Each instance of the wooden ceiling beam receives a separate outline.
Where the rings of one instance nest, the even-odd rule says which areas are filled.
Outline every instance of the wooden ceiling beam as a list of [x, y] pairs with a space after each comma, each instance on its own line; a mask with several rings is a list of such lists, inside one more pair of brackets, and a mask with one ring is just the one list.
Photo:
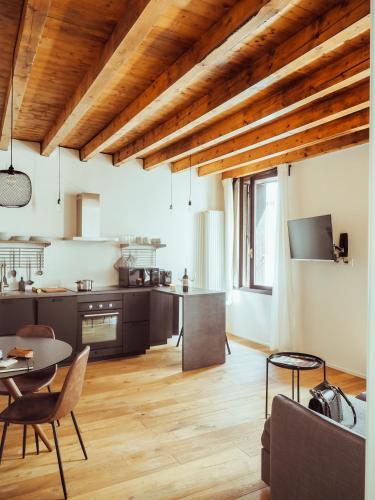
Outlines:
[[222, 173], [222, 179], [245, 177], [256, 172], [263, 171], [287, 163], [294, 163], [344, 149], [369, 142], [369, 128], [340, 136], [336, 138], [323, 141], [307, 147], [272, 157], [265, 160], [258, 161], [237, 169], [227, 171]]
[[[364, 82], [309, 104], [268, 123], [229, 140], [218, 144], [213, 147], [172, 163], [172, 172], [178, 172], [191, 166], [201, 166], [214, 160], [218, 160], [250, 149], [264, 142], [270, 142], [277, 137], [281, 138], [298, 131], [302, 131], [358, 110], [368, 107], [369, 99], [369, 82], [367, 78]], [[210, 166], [207, 164], [206, 173], [210, 173]]]
[[119, 67], [123, 68], [125, 64], [129, 64], [142, 43], [148, 35], [159, 17], [168, 7], [168, 0], [135, 0], [130, 3], [125, 15], [119, 22], [105, 45], [99, 57], [88, 71], [66, 104], [62, 112], [42, 141], [41, 150], [42, 155], [49, 156], [54, 150], [74, 128], [85, 114], [101, 96], [104, 87], [107, 87], [118, 78]]
[[272, 54], [266, 54], [258, 59], [250, 62], [248, 66], [235, 77], [228, 80], [226, 85], [218, 87], [208, 94], [200, 98], [165, 122], [155, 128], [127, 147], [123, 148], [114, 155], [114, 163], [118, 165], [128, 158], [143, 156], [148, 152], [167, 143], [192, 130], [196, 127], [228, 110], [253, 96], [261, 90], [318, 60], [328, 53], [369, 30], [370, 25], [369, 2], [365, 0], [353, 0], [336, 6], [296, 33], [275, 48]]
[[80, 155], [82, 160], [88, 160], [96, 154], [111, 145], [127, 133], [148, 119], [188, 85], [211, 67], [217, 66], [233, 48], [245, 40], [256, 36], [266, 28], [268, 24], [300, 0], [240, 0], [189, 49], [180, 57], [164, 72], [137, 98], [114, 118], [105, 128], [82, 148]]
[[204, 166], [198, 169], [198, 176], [204, 176], [210, 174], [217, 173], [241, 167], [253, 161], [258, 160], [304, 147], [331, 138], [366, 128], [369, 126], [369, 110], [365, 109], [312, 128], [302, 132], [291, 135], [287, 137], [230, 157]]
[[[42, 35], [50, 6], [51, 0], [25, 0], [24, 3], [14, 54], [13, 105], [13, 125], [15, 125], [22, 103], [26, 90], [29, 78], [33, 64]], [[11, 139], [11, 100], [12, 78], [12, 72], [11, 72], [3, 106], [4, 111], [2, 115], [0, 127], [0, 149], [7, 150]]]
[[369, 43], [336, 60], [332, 64], [324, 65], [312, 73], [300, 78], [291, 84], [286, 85], [258, 100], [254, 101], [237, 112], [214, 123], [196, 133], [182, 139], [146, 157], [143, 165], [147, 169], [165, 162], [173, 162], [188, 154], [192, 154], [241, 133], [286, 114], [317, 99], [342, 89], [369, 76], [370, 68], [370, 52]]

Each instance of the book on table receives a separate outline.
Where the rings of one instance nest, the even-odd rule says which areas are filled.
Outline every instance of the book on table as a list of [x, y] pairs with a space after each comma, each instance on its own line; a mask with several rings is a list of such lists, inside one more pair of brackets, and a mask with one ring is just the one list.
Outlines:
[[0, 373], [2, 373], [12, 371], [23, 371], [23, 370], [27, 371], [32, 369], [33, 367], [33, 363], [28, 358], [24, 359], [8, 358], [3, 358], [5, 359], [0, 359]]

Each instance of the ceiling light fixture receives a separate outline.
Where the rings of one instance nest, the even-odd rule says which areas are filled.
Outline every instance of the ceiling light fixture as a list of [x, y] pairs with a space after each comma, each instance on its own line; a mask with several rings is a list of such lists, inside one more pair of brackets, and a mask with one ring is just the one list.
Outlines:
[[16, 41], [14, 46], [11, 69], [11, 110], [10, 151], [10, 167], [6, 170], [0, 170], [0, 206], [10, 208], [18, 208], [26, 206], [30, 202], [32, 194], [32, 188], [31, 181], [28, 175], [20, 171], [14, 169], [13, 164], [13, 128], [14, 88], [14, 65]]

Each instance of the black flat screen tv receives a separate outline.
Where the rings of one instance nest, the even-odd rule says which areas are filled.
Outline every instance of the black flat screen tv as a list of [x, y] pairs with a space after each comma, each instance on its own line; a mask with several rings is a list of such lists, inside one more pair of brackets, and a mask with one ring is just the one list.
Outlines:
[[324, 215], [315, 217], [292, 220], [288, 221], [288, 228], [290, 248], [290, 254], [292, 259], [301, 260], [311, 260], [334, 261], [334, 247], [331, 215]]

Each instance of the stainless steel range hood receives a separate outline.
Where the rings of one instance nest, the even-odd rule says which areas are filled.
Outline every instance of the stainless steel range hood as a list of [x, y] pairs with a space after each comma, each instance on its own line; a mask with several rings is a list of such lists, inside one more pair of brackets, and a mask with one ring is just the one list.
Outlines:
[[100, 204], [100, 194], [94, 193], [79, 193], [76, 198], [76, 221], [77, 235], [72, 238], [65, 238], [77, 241], [88, 241], [86, 242], [95, 241], [118, 241], [118, 238], [109, 238], [101, 236], [100, 219], [101, 215]]

